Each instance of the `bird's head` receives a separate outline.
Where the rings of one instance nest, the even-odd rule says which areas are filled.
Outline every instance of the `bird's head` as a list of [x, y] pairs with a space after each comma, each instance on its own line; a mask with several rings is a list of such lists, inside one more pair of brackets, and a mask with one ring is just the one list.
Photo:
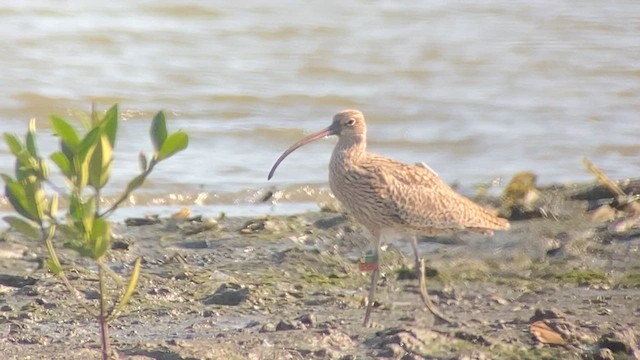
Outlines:
[[366, 133], [366, 124], [362, 112], [355, 110], [344, 110], [334, 115], [332, 124], [329, 128], [330, 130], [330, 135], [337, 135], [341, 137], [348, 137], [361, 136]]
[[334, 135], [338, 136], [342, 139], [356, 139], [363, 140], [366, 133], [366, 124], [363, 114], [357, 110], [343, 110], [335, 115], [330, 126], [316, 133], [306, 136], [288, 148], [277, 160], [273, 166], [267, 179], [271, 179], [278, 165], [291, 153], [297, 149], [307, 144], [325, 137]]

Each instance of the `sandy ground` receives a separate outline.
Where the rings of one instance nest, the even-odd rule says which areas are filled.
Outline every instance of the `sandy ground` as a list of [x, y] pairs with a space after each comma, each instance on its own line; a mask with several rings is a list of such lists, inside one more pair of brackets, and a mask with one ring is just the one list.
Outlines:
[[[634, 216], [612, 212], [618, 220], [594, 219], [588, 208], [598, 198], [592, 193], [582, 200], [573, 187], [546, 189], [540, 207], [544, 216], [512, 222], [512, 229], [489, 238], [468, 233], [420, 240], [420, 250], [427, 259], [428, 288], [433, 301], [455, 323], [438, 325], [423, 307], [417, 292], [417, 280], [411, 276], [412, 254], [407, 242], [390, 239], [381, 256], [382, 272], [371, 327], [362, 328], [369, 274], [358, 271], [358, 260], [368, 246], [366, 233], [347, 215], [337, 212], [317, 212], [285, 217], [161, 220], [155, 224], [129, 226], [118, 223], [108, 264], [117, 273], [126, 278], [137, 255], [145, 258], [139, 286], [130, 304], [111, 326], [112, 343], [120, 359], [357, 359], [380, 358], [409, 359], [637, 359], [639, 355], [640, 293], [640, 233]], [[56, 277], [39, 268], [44, 253], [39, 244], [9, 232], [0, 239], [0, 354], [1, 359], [99, 359], [98, 327]], [[96, 276], [90, 263], [61, 248], [60, 253], [70, 278], [90, 306], [97, 307]]]

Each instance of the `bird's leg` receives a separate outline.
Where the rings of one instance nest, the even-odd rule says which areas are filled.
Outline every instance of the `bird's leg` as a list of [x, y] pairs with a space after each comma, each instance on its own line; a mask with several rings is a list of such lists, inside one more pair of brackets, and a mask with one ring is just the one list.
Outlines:
[[377, 266], [376, 269], [372, 272], [367, 305], [366, 311], [363, 323], [363, 327], [368, 327], [371, 314], [373, 307], [375, 290], [379, 276], [379, 269]]
[[424, 260], [419, 257], [417, 246], [417, 237], [414, 235], [411, 242], [414, 253], [415, 261], [415, 268], [417, 276], [419, 280], [420, 293], [422, 301], [428, 309], [434, 316], [437, 322], [443, 322], [449, 324], [453, 323], [451, 321], [442, 315], [442, 314], [432, 302], [428, 294], [426, 286], [426, 282], [425, 265]]
[[380, 231], [372, 231], [373, 240], [374, 246], [373, 254], [375, 261], [375, 265], [372, 272], [366, 311], [363, 323], [364, 328], [368, 326], [371, 314], [373, 307], [375, 291], [376, 289], [380, 271], [379, 268], [379, 260], [380, 236]]

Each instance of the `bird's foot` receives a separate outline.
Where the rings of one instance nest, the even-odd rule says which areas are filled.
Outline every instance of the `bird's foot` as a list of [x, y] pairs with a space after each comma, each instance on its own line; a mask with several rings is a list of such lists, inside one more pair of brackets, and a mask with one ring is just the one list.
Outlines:
[[421, 298], [424, 304], [430, 312], [431, 312], [435, 319], [435, 325], [451, 325], [456, 323], [446, 317], [438, 310], [436, 306], [431, 300], [428, 294], [426, 286], [426, 276], [425, 272], [424, 259], [420, 259], [418, 264], [416, 264], [420, 288], [420, 292]]

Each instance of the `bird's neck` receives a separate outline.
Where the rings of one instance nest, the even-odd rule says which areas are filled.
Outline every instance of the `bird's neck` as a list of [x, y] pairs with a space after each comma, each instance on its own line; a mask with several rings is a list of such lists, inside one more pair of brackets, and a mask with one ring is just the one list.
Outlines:
[[366, 135], [357, 135], [350, 137], [340, 137], [338, 142], [335, 147], [332, 156], [332, 160], [342, 163], [352, 163], [356, 162], [364, 156], [366, 152]]

